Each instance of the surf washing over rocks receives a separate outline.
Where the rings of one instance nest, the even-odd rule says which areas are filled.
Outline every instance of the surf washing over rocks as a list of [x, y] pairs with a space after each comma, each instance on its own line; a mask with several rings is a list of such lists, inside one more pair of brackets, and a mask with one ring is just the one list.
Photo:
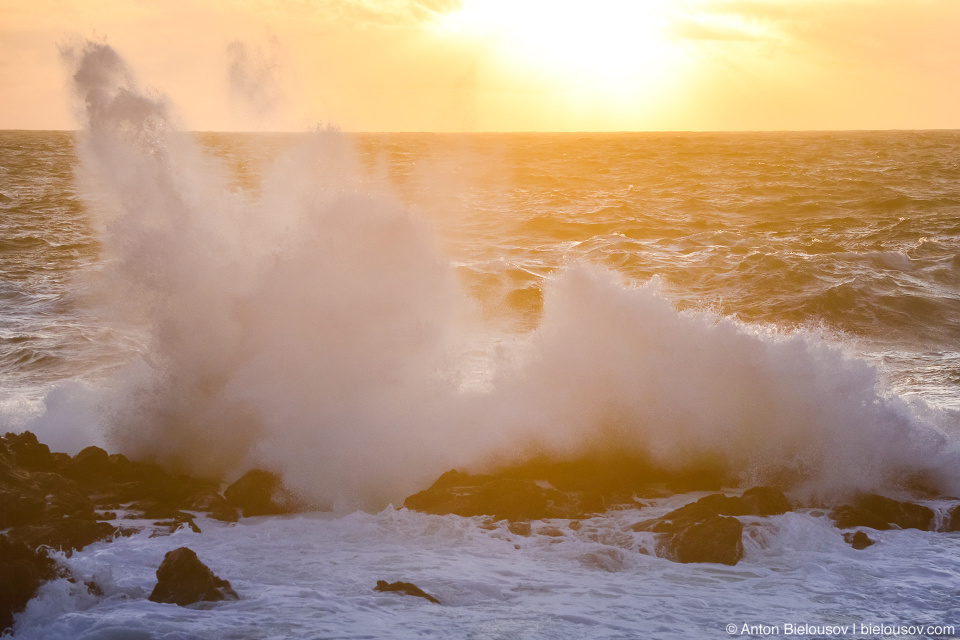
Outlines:
[[[63, 50], [80, 107], [79, 182], [101, 234], [103, 267], [87, 285], [105, 321], [142, 327], [148, 337], [139, 356], [71, 401], [87, 418], [84, 429], [128, 455], [198, 475], [233, 479], [252, 467], [271, 469], [315, 503], [347, 510], [396, 503], [452, 467], [482, 472], [536, 455], [561, 460], [591, 455], [636, 454], [678, 473], [707, 463], [747, 486], [775, 482], [813, 500], [924, 483], [944, 493], [958, 493], [956, 418], [947, 411], [885, 391], [877, 366], [814, 330], [782, 331], [699, 310], [678, 311], [660, 291], [657, 279], [636, 284], [601, 266], [577, 260], [544, 277], [542, 315], [535, 330], [499, 341], [479, 384], [470, 384], [470, 355], [488, 330], [427, 221], [406, 209], [385, 182], [363, 171], [350, 138], [331, 128], [317, 131], [278, 157], [256, 192], [233, 189], [226, 168], [179, 128], [174, 110], [164, 97], [143, 91], [120, 55], [105, 43], [85, 42]], [[59, 411], [33, 417], [26, 425], [57, 449]]]

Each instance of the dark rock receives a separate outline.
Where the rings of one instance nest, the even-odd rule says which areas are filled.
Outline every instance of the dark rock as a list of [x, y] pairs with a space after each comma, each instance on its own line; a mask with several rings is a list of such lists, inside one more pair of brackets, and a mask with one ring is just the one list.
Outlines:
[[449, 471], [440, 476], [429, 488], [407, 498], [403, 505], [409, 509], [439, 514], [455, 514], [465, 516], [489, 515], [511, 521], [548, 518], [580, 518], [605, 511], [619, 505], [637, 508], [637, 496], [662, 496], [666, 487], [682, 487], [686, 490], [717, 488], [728, 478], [721, 464], [705, 460], [680, 471], [668, 471], [657, 466], [644, 456], [635, 454], [594, 454], [571, 460], [558, 460], [542, 456], [483, 475], [472, 475], [457, 471]]
[[55, 549], [66, 551], [80, 550], [86, 546], [95, 542], [113, 539], [118, 529], [109, 523], [77, 518], [62, 518], [14, 528], [8, 531], [10, 539], [24, 543], [33, 548], [45, 545]]
[[497, 471], [494, 475], [547, 482], [559, 491], [591, 493], [602, 498], [603, 504], [598, 511], [603, 511], [615, 504], [628, 504], [633, 507], [635, 494], [652, 496], [661, 495], [665, 486], [675, 491], [711, 490], [719, 488], [728, 478], [721, 465], [711, 461], [701, 460], [687, 468], [676, 471], [669, 471], [659, 467], [648, 458], [639, 454], [594, 454], [571, 460], [557, 460], [547, 457], [538, 457]]
[[163, 535], [169, 535], [182, 528], [187, 527], [191, 529], [194, 533], [201, 533], [201, 530], [194, 520], [192, 515], [186, 514], [182, 514], [187, 517], [180, 517], [168, 520], [153, 522], [154, 526], [159, 527], [158, 531], [151, 535], [151, 537], [157, 537]]
[[508, 525], [508, 529], [512, 534], [528, 537], [531, 535], [531, 526], [529, 522], [512, 522]]
[[850, 505], [841, 505], [830, 512], [829, 516], [834, 522], [836, 527], [842, 529], [858, 527], [867, 527], [878, 530], [886, 530], [892, 528], [890, 524], [883, 518], [869, 510], [855, 507]]
[[82, 482], [86, 482], [108, 474], [109, 470], [109, 456], [107, 452], [101, 448], [96, 446], [90, 446], [85, 448], [75, 455], [63, 474]]
[[238, 510], [232, 507], [227, 506], [210, 512], [209, 514], [211, 518], [224, 522], [229, 522], [233, 523], [238, 522], [240, 516]]
[[735, 497], [718, 494], [709, 495], [658, 518], [640, 522], [632, 526], [633, 531], [646, 531], [658, 533], [658, 555], [679, 562], [708, 562], [735, 565], [743, 556], [742, 538], [743, 524], [733, 516], [758, 516], [775, 515], [789, 511], [790, 504], [780, 491], [765, 486], [746, 491], [742, 497]]
[[293, 513], [304, 510], [304, 504], [291, 492], [284, 487], [279, 476], [269, 471], [255, 469], [248, 472], [227, 488], [224, 492], [224, 496], [228, 505], [240, 509], [245, 517]]
[[848, 543], [851, 544], [854, 549], [861, 550], [873, 545], [875, 543], [864, 531], [858, 531], [854, 533], [843, 533], [844, 540]]
[[382, 580], [378, 580], [374, 590], [382, 592], [398, 592], [413, 596], [424, 598], [436, 604], [441, 604], [438, 599], [428, 594], [414, 584], [405, 582], [398, 582], [388, 583]]
[[18, 526], [35, 522], [40, 518], [46, 508], [46, 501], [39, 491], [25, 491], [15, 486], [11, 488], [0, 486], [0, 529]]
[[64, 454], [52, 453], [29, 432], [0, 436], [0, 530], [6, 529], [10, 538], [34, 548], [42, 544], [68, 551], [79, 549], [93, 542], [112, 539], [119, 531], [111, 525], [103, 522], [110, 514], [98, 515], [98, 510], [117, 509], [132, 502], [145, 518], [174, 521], [177, 527], [184, 525], [198, 531], [192, 515], [183, 510], [209, 511], [216, 517], [236, 521], [236, 512], [217, 491], [220, 482], [168, 473], [155, 464], [130, 460], [121, 454], [110, 455], [100, 447], [87, 447], [72, 458]]
[[735, 565], [743, 556], [742, 536], [743, 526], [736, 518], [714, 515], [679, 527], [675, 533], [661, 538], [658, 544], [658, 555], [683, 563], [697, 563], [702, 562]]
[[72, 458], [68, 454], [61, 452], [52, 452], [51, 455], [53, 462], [54, 471], [61, 473], [69, 464]]
[[183, 606], [203, 601], [235, 600], [240, 598], [231, 587], [229, 582], [214, 575], [210, 569], [199, 560], [195, 552], [185, 546], [167, 553], [157, 572], [158, 583], [148, 599], [154, 602], [175, 604]]
[[903, 529], [911, 528], [929, 531], [935, 515], [931, 508], [907, 502], [902, 502], [874, 494], [864, 494], [857, 497], [851, 505], [843, 505], [834, 509], [830, 515], [838, 528], [867, 527], [880, 530], [885, 530], [895, 527]]
[[748, 515], [748, 507], [740, 498], [728, 496], [721, 494], [711, 494], [677, 509], [659, 518], [666, 521], [689, 520], [699, 520], [718, 515], [735, 516]]
[[418, 511], [437, 514], [452, 514], [468, 517], [487, 515], [499, 520], [507, 520], [513, 522], [549, 518], [579, 517], [583, 515], [581, 496], [575, 493], [562, 492], [547, 485], [523, 478], [483, 475], [470, 475], [452, 471], [444, 474], [430, 488], [408, 497], [404, 503], [404, 507]]
[[960, 531], [960, 503], [950, 510], [944, 520], [944, 530], [948, 532], [953, 532]]
[[747, 509], [747, 515], [756, 515], [761, 516], [778, 515], [786, 513], [792, 510], [792, 505], [783, 493], [775, 488], [762, 486], [752, 488], [746, 491], [742, 494], [741, 499], [745, 504]]
[[6, 536], [0, 535], [0, 634], [13, 625], [13, 615], [23, 609], [44, 581], [54, 578], [56, 574], [56, 564], [42, 551], [36, 551], [27, 545], [9, 540]]
[[790, 503], [780, 491], [769, 487], [756, 487], [745, 492], [742, 497], [728, 496], [721, 494], [711, 494], [671, 512], [657, 519], [644, 521], [632, 526], [634, 531], [672, 532], [677, 528], [672, 523], [680, 523], [684, 526], [716, 516], [758, 516], [779, 515], [792, 509]]
[[29, 471], [52, 471], [55, 467], [54, 459], [47, 445], [38, 442], [37, 437], [32, 433], [27, 431], [20, 434], [7, 433], [4, 437], [8, 449], [18, 466]]

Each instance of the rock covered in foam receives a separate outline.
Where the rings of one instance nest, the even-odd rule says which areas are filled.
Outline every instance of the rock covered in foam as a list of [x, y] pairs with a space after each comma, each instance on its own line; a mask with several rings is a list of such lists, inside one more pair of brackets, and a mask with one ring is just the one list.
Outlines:
[[876, 543], [863, 531], [858, 531], [854, 533], [845, 533], [843, 537], [845, 541], [851, 545], [856, 550], [862, 550]]
[[204, 564], [199, 559], [194, 551], [186, 547], [181, 547], [166, 554], [157, 572], [158, 583], [149, 597], [150, 601], [184, 606], [203, 601], [236, 600], [240, 598], [227, 580], [218, 577]]
[[779, 515], [792, 509], [790, 502], [779, 490], [769, 487], [756, 487], [746, 491], [741, 497], [711, 494], [658, 518], [638, 523], [632, 527], [636, 531], [652, 531], [659, 534], [657, 550], [659, 556], [683, 563], [702, 562], [735, 565], [743, 556], [742, 536], [743, 525], [735, 516], [760, 516]]

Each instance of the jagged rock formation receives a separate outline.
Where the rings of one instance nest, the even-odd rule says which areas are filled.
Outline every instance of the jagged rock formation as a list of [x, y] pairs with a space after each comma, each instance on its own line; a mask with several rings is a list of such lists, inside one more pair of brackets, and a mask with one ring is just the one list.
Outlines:
[[203, 601], [236, 600], [240, 598], [233, 589], [228, 581], [218, 577], [204, 564], [200, 561], [195, 552], [185, 546], [167, 553], [157, 572], [158, 582], [148, 599], [154, 602], [175, 604], [185, 606]]

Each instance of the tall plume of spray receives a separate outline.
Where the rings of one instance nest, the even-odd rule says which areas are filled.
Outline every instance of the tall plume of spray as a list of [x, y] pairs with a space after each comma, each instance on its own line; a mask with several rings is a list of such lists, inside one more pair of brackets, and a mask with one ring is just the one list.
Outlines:
[[681, 468], [706, 455], [720, 460], [745, 481], [764, 482], [789, 476], [819, 493], [875, 489], [903, 474], [926, 471], [957, 492], [957, 443], [940, 428], [954, 419], [880, 391], [877, 368], [812, 335], [766, 332], [706, 314], [679, 313], [650, 285], [630, 288], [599, 268], [576, 264], [545, 283], [542, 325], [518, 348], [507, 347], [488, 390], [463, 391], [456, 374], [465, 316], [470, 314], [448, 261], [439, 254], [430, 229], [387, 196], [368, 196], [345, 138], [332, 131], [320, 132], [278, 161], [257, 199], [230, 191], [224, 171], [177, 131], [166, 101], [141, 92], [123, 61], [110, 46], [89, 42], [66, 50], [87, 131], [80, 148], [83, 167], [96, 174], [115, 202], [104, 236], [107, 278], [115, 306], [140, 315], [152, 339], [142, 358], [120, 372], [101, 402], [110, 441], [130, 455], [155, 459], [197, 473], [235, 475], [256, 464], [281, 472], [289, 484], [317, 500], [348, 507], [396, 501], [448, 468], [516, 457], [531, 449], [567, 459], [592, 451], [644, 452], [666, 468]]
[[450, 266], [440, 258], [428, 227], [388, 199], [365, 195], [357, 188], [352, 154], [344, 138], [334, 131], [317, 132], [309, 143], [279, 162], [257, 201], [229, 191], [225, 174], [176, 130], [167, 104], [140, 91], [124, 62], [109, 45], [89, 42], [66, 51], [87, 130], [81, 146], [81, 160], [115, 197], [117, 213], [108, 223], [104, 240], [110, 286], [128, 310], [135, 299], [153, 339], [142, 360], [123, 370], [103, 402], [111, 442], [134, 456], [152, 458], [198, 473], [226, 474], [257, 464], [280, 470], [291, 484], [324, 501], [377, 499], [380, 486], [410, 488], [409, 468], [422, 456], [436, 420], [436, 398], [449, 396], [442, 374], [460, 299]]
[[280, 73], [282, 51], [279, 40], [273, 36], [266, 48], [236, 40], [229, 43], [226, 50], [229, 61], [228, 70], [228, 79], [230, 94], [234, 101], [257, 117], [264, 118], [275, 112], [282, 101]]

